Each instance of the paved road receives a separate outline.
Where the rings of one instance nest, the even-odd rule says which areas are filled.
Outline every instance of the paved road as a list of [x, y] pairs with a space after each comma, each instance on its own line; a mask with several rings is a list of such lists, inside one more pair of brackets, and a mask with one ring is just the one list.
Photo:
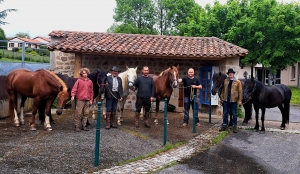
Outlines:
[[[266, 109], [265, 117], [267, 121], [268, 120], [281, 121], [282, 119], [281, 113], [278, 107], [274, 108]], [[292, 105], [290, 107], [290, 122], [300, 122], [300, 106]], [[253, 115], [254, 117], [254, 113], [253, 111]], [[261, 114], [261, 111], [260, 112]]]
[[[231, 134], [228, 136], [220, 143], [216, 146], [212, 147], [205, 151], [195, 155], [181, 163], [158, 172], [158, 174], [173, 174], [177, 173], [190, 174], [207, 174], [214, 173], [212, 174], [225, 173], [260, 173], [265, 174], [274, 173], [279, 174], [288, 173], [293, 174], [300, 173], [300, 148], [300, 139], [299, 134], [291, 133], [274, 132], [268, 131], [263, 134], [249, 130], [241, 130], [236, 134]], [[281, 114], [279, 108], [266, 109], [266, 120], [273, 121], [281, 121]], [[300, 119], [300, 106], [291, 106], [290, 111], [290, 122], [299, 125]], [[300, 130], [300, 127], [296, 129]]]

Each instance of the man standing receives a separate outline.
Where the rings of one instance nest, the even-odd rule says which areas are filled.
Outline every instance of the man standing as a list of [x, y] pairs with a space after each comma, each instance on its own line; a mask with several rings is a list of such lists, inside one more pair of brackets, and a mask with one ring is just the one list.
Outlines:
[[220, 97], [221, 101], [223, 104], [223, 122], [222, 126], [219, 131], [224, 131], [227, 129], [228, 121], [228, 114], [229, 110], [231, 110], [233, 117], [233, 133], [237, 133], [237, 128], [236, 130], [237, 124], [237, 104], [240, 105], [242, 105], [242, 97], [243, 99], [242, 92], [242, 86], [240, 81], [234, 77], [235, 71], [231, 68], [229, 68], [227, 73], [228, 77], [228, 78], [224, 80], [224, 90], [222, 90]]
[[76, 95], [76, 108], [74, 120], [75, 124], [75, 131], [79, 132], [81, 131], [79, 127], [80, 127], [81, 117], [82, 119], [82, 128], [85, 132], [86, 131], [90, 130], [86, 127], [89, 111], [90, 111], [89, 107], [92, 103], [94, 94], [93, 89], [93, 84], [91, 80], [87, 77], [90, 72], [89, 69], [85, 68], [81, 68], [80, 71], [80, 77], [75, 83], [73, 89], [72, 87], [71, 96], [71, 100], [73, 101]]
[[117, 128], [117, 126], [115, 122], [116, 111], [118, 102], [123, 100], [123, 93], [122, 80], [119, 76], [118, 78], [119, 70], [116, 66], [112, 66], [114, 67], [111, 70], [111, 75], [107, 77], [108, 84], [107, 89], [105, 92], [106, 104], [106, 111], [107, 109], [106, 118], [106, 129], [115, 128]]
[[184, 88], [184, 112], [183, 127], [187, 127], [188, 126], [189, 116], [190, 105], [192, 105], [192, 109], [195, 110], [196, 110], [196, 126], [200, 126], [198, 115], [198, 104], [196, 101], [196, 108], [194, 108], [194, 95], [198, 94], [197, 93], [197, 89], [202, 89], [202, 85], [200, 85], [200, 81], [196, 78], [194, 76], [194, 70], [193, 68], [189, 68], [188, 71], [188, 76], [185, 77], [181, 79], [179, 79], [179, 82], [183, 82]]
[[143, 107], [145, 108], [145, 126], [149, 128], [150, 128], [149, 112], [151, 108], [151, 101], [155, 100], [154, 99], [155, 91], [153, 78], [149, 76], [148, 77], [149, 72], [149, 68], [146, 66], [144, 66], [142, 70], [142, 75], [139, 76], [136, 81], [135, 85], [133, 86], [133, 90], [137, 89], [138, 90], [137, 94], [136, 105], [135, 124], [135, 127], [138, 128], [139, 126], [139, 118], [142, 106]]

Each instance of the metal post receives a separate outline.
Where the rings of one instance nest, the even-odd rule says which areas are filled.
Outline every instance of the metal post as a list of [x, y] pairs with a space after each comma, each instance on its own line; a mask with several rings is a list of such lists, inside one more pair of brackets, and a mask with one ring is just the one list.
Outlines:
[[100, 102], [98, 102], [98, 114], [97, 118], [96, 131], [96, 135], [95, 150], [95, 158], [94, 165], [96, 168], [99, 164], [99, 156], [100, 140], [100, 128], [101, 112], [101, 107], [102, 103]]
[[209, 107], [209, 123], [211, 123], [211, 115], [212, 111], [211, 100], [212, 99], [211, 92], [208, 94], [210, 94], [210, 98]]
[[194, 105], [193, 109], [194, 107], [193, 112], [193, 133], [197, 132], [196, 131], [196, 115], [198, 111], [196, 107], [197, 106], [196, 103], [196, 95], [194, 95], [193, 102], [193, 107]]
[[23, 42], [22, 45], [22, 68], [26, 67], [25, 66], [25, 42]]
[[165, 146], [166, 145], [167, 137], [167, 98], [165, 98], [164, 101], [165, 101], [164, 110], [164, 134], [163, 145]]

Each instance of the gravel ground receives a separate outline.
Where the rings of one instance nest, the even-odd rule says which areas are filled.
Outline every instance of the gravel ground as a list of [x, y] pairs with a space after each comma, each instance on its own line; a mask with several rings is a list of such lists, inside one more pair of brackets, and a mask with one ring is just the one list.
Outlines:
[[[154, 125], [149, 129], [142, 125], [137, 130], [133, 125], [134, 123], [132, 115], [135, 113], [128, 111], [124, 115], [128, 115], [124, 121], [122, 126], [117, 129], [105, 130], [104, 119], [101, 119], [100, 140], [100, 152], [99, 167], [94, 167], [95, 134], [96, 130], [95, 125], [97, 121], [90, 119], [91, 124], [90, 131], [75, 132], [73, 129], [73, 122], [72, 117], [73, 113], [71, 110], [65, 111], [63, 115], [59, 116], [54, 115], [55, 124], [52, 124], [53, 131], [46, 131], [36, 118], [36, 125], [37, 131], [30, 131], [28, 127], [30, 115], [25, 115], [25, 124], [20, 127], [15, 127], [8, 118], [0, 120], [0, 132], [1, 130], [0, 145], [1, 149], [0, 156], [0, 165], [1, 173], [23, 173], [21, 174], [34, 173], [89, 173], [114, 166], [119, 162], [149, 154], [151, 152], [163, 148], [163, 118], [159, 119], [160, 125]], [[169, 113], [168, 142], [173, 143], [181, 141], [186, 141], [200, 134], [202, 129], [207, 129], [212, 124], [203, 123], [201, 127], [197, 129], [197, 133], [192, 133], [192, 126], [185, 128], [180, 128], [182, 123], [183, 113]], [[164, 117], [162, 112], [159, 117]]]

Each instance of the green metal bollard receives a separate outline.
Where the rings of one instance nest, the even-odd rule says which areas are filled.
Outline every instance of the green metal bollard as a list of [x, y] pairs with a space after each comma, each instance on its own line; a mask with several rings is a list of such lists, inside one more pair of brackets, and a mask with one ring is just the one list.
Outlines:
[[95, 158], [94, 165], [96, 168], [99, 164], [99, 156], [100, 140], [100, 127], [101, 113], [101, 109], [102, 103], [100, 102], [98, 102], [98, 114], [97, 118], [96, 131], [96, 135], [95, 150]]
[[167, 137], [167, 98], [165, 98], [164, 101], [165, 101], [164, 110], [164, 134], [163, 145], [165, 146], [166, 145]]
[[196, 105], [197, 107], [196, 102], [196, 95], [194, 95], [193, 102], [193, 107], [194, 105], [193, 109], [194, 107], [193, 112], [193, 133], [196, 133], [196, 113], [197, 115], [196, 111], [197, 113]]

